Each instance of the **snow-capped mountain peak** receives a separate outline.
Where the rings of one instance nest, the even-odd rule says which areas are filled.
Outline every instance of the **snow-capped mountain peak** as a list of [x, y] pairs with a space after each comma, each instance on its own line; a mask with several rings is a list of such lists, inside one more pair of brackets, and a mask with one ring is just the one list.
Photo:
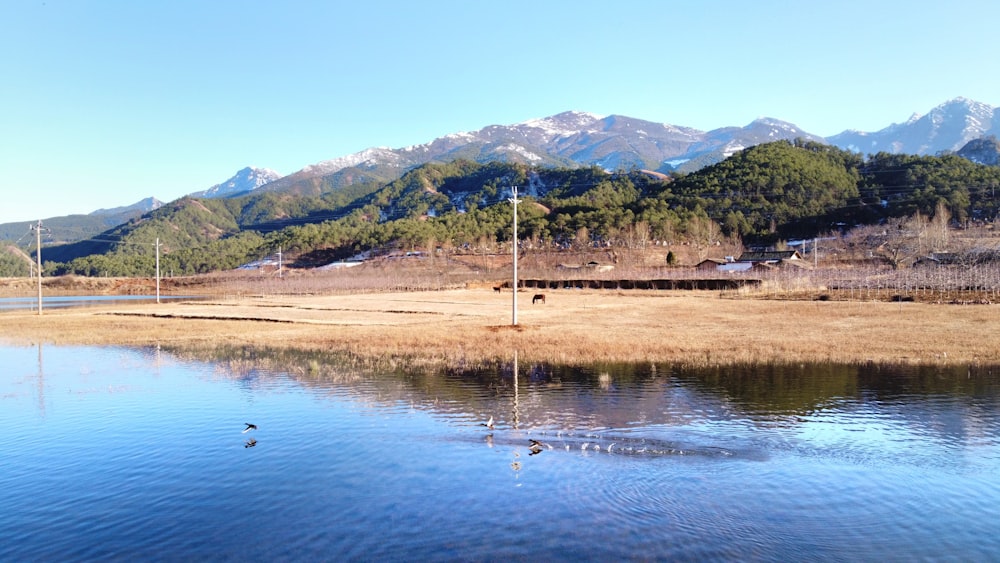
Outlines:
[[827, 139], [833, 145], [864, 153], [886, 152], [923, 155], [936, 154], [942, 151], [956, 151], [974, 139], [997, 133], [1000, 128], [1000, 112], [992, 106], [962, 97], [957, 97], [935, 107], [925, 114], [914, 113], [905, 123], [894, 124], [875, 132], [864, 132], [849, 130]]
[[575, 111], [568, 111], [549, 117], [529, 120], [515, 125], [514, 127], [518, 127], [538, 129], [554, 137], [577, 133], [592, 126], [607, 117], [591, 113]]
[[247, 167], [240, 170], [231, 178], [206, 190], [190, 194], [196, 197], [211, 198], [224, 198], [253, 191], [281, 177], [276, 171], [267, 168]]
[[[781, 140], [806, 139], [864, 153], [887, 152], [923, 155], [958, 150], [973, 138], [1000, 134], [1000, 113], [994, 107], [965, 98], [954, 98], [921, 115], [916, 113], [905, 123], [894, 123], [876, 133], [850, 130], [826, 139], [803, 131], [794, 124], [771, 117], [760, 117], [744, 127], [730, 126], [706, 132], [691, 128], [618, 115], [605, 116], [579, 111], [570, 111], [509, 125], [490, 125], [475, 131], [453, 132], [424, 143], [396, 149], [376, 147], [313, 164], [282, 178], [271, 176], [264, 191], [289, 191], [315, 194], [359, 181], [374, 182], [391, 181], [411, 169], [426, 163], [467, 159], [479, 162], [502, 161], [544, 166], [599, 166], [608, 170], [638, 168], [662, 172], [691, 172], [724, 159], [750, 146]], [[209, 197], [248, 192], [263, 187], [261, 181], [237, 187], [239, 175], [213, 188]]]
[[358, 166], [370, 162], [377, 162], [381, 165], [390, 165], [396, 162], [400, 162], [398, 155], [391, 149], [387, 147], [373, 147], [348, 155], [320, 162], [303, 168], [301, 172], [309, 174], [319, 175], [330, 174], [346, 168]]

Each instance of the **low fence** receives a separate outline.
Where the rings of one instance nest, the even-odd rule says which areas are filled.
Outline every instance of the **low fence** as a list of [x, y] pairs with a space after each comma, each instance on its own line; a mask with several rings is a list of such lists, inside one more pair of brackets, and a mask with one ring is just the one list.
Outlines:
[[[519, 287], [523, 288], [546, 289], [593, 289], [618, 290], [733, 290], [745, 287], [757, 287], [761, 285], [761, 279], [752, 279], [736, 278], [734, 279], [635, 279], [613, 280], [576, 279], [556, 280], [534, 279], [525, 279], [519, 280]], [[509, 288], [511, 282], [505, 282], [502, 287]]]

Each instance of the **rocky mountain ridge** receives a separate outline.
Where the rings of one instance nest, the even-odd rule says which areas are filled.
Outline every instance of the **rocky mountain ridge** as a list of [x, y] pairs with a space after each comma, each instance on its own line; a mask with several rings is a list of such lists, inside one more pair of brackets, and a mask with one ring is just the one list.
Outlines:
[[[204, 190], [193, 192], [189, 195], [204, 198], [232, 197], [257, 192], [286, 192], [305, 195], [317, 195], [362, 182], [378, 184], [391, 181], [421, 164], [466, 159], [478, 162], [494, 161], [565, 167], [594, 166], [609, 170], [637, 168], [663, 173], [694, 171], [722, 160], [747, 147], [778, 140], [806, 139], [864, 153], [885, 152], [925, 155], [951, 151], [982, 164], [997, 164], [995, 149], [991, 156], [989, 143], [966, 146], [977, 141], [1000, 135], [1000, 113], [996, 107], [965, 98], [955, 98], [900, 124], [894, 124], [875, 132], [847, 131], [824, 139], [787, 122], [772, 118], [760, 118], [743, 127], [726, 127], [708, 131], [617, 115], [603, 116], [574, 110], [512, 125], [490, 125], [477, 131], [453, 133], [419, 145], [395, 149], [380, 146], [312, 164], [284, 177], [268, 168], [245, 167], [229, 179]], [[87, 232], [116, 220], [126, 221], [163, 205], [153, 197], [129, 206], [92, 212], [94, 226]], [[25, 224], [0, 225], [0, 235], [11, 236], [23, 230]]]
[[238, 196], [252, 191], [281, 178], [281, 174], [266, 168], [251, 167], [240, 169], [234, 176], [223, 182], [215, 185], [208, 189], [190, 194], [194, 197], [205, 197], [209, 198]]
[[725, 127], [705, 132], [692, 128], [648, 121], [621, 115], [602, 116], [584, 112], [572, 111], [510, 125], [491, 125], [476, 131], [449, 134], [426, 143], [397, 149], [377, 147], [310, 165], [294, 173], [261, 186], [263, 191], [290, 191], [315, 194], [357, 181], [387, 181], [397, 178], [407, 170], [428, 162], [446, 162], [462, 158], [479, 162], [494, 161], [569, 167], [594, 166], [610, 170], [637, 168], [660, 172], [691, 172], [720, 161], [745, 148], [768, 142], [801, 138], [864, 153], [887, 152], [923, 155], [958, 151], [972, 140], [1000, 133], [1000, 114], [995, 107], [964, 98], [957, 98], [939, 105], [926, 114], [913, 116], [903, 124], [894, 124], [875, 132], [848, 131], [826, 138], [803, 131], [794, 124], [772, 118], [760, 118], [743, 127]]

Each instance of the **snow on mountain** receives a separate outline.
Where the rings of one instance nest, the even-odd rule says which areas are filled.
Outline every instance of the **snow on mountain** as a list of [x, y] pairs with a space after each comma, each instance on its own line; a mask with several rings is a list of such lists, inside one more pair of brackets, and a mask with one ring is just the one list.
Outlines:
[[240, 170], [231, 178], [204, 191], [192, 193], [193, 197], [214, 198], [223, 198], [247, 193], [257, 189], [264, 185], [280, 178], [280, 174], [272, 170], [264, 168], [247, 167]]
[[902, 124], [894, 124], [875, 132], [848, 130], [827, 139], [829, 143], [842, 148], [868, 154], [880, 152], [932, 155], [945, 151], [957, 151], [974, 139], [1000, 133], [1000, 114], [995, 107], [965, 98], [959, 97], [941, 104], [924, 115], [915, 114]]
[[535, 129], [552, 138], [562, 136], [575, 134], [592, 127], [599, 121], [603, 120], [605, 116], [585, 112], [569, 111], [548, 117], [530, 120], [511, 126], [516, 129]]
[[[493, 160], [547, 166], [580, 166], [597, 165], [607, 169], [638, 168], [670, 172], [677, 165], [703, 166], [722, 159], [747, 146], [764, 142], [801, 136], [821, 140], [779, 120], [758, 121], [745, 128], [732, 128], [706, 133], [695, 129], [616, 115], [605, 116], [581, 111], [568, 111], [548, 117], [533, 119], [511, 125], [490, 125], [479, 130], [448, 134], [425, 143], [397, 149], [378, 147], [309, 165], [286, 177], [272, 181], [266, 189], [270, 191], [296, 190], [302, 193], [314, 193], [323, 186], [335, 186], [363, 179], [368, 181], [399, 177], [407, 170], [431, 161], [450, 161], [461, 158], [484, 162]], [[769, 127], [767, 134], [760, 133], [759, 128]]]
[[725, 159], [748, 147], [780, 140], [804, 139], [821, 143], [825, 142], [824, 138], [803, 131], [793, 124], [769, 117], [760, 117], [744, 127], [726, 127], [702, 133], [697, 141], [690, 144], [682, 154], [664, 161], [659, 172], [674, 170], [687, 173], [692, 172]]
[[[532, 119], [511, 125], [489, 125], [477, 131], [456, 132], [419, 144], [397, 149], [377, 147], [313, 164], [283, 178], [269, 177], [264, 190], [317, 193], [359, 181], [376, 182], [391, 181], [410, 169], [432, 161], [443, 162], [465, 159], [481, 162], [502, 161], [544, 166], [599, 166], [609, 170], [639, 168], [663, 173], [677, 171], [689, 173], [727, 158], [748, 147], [778, 140], [804, 139], [865, 153], [882, 151], [918, 154], [935, 154], [943, 150], [955, 151], [974, 139], [1000, 132], [1000, 113], [994, 107], [964, 98], [956, 98], [938, 106], [925, 115], [916, 114], [904, 123], [891, 125], [877, 132], [849, 130], [827, 139], [805, 132], [793, 124], [770, 117], [760, 117], [744, 127], [725, 127], [706, 132], [691, 128], [618, 115], [601, 115], [578, 111], [568, 111], [547, 117]], [[213, 197], [250, 191], [261, 188], [260, 183], [239, 187], [233, 179], [213, 188]]]
[[397, 152], [387, 147], [374, 147], [349, 155], [324, 161], [304, 168], [300, 171], [306, 174], [323, 175], [333, 173], [349, 167], [354, 167], [372, 163], [377, 163], [383, 166], [404, 166], [405, 159], [401, 158]]
[[268, 190], [296, 189], [307, 192], [334, 175], [360, 176], [388, 178], [398, 177], [407, 170], [431, 161], [450, 161], [461, 158], [480, 162], [501, 161], [547, 166], [583, 166], [596, 165], [609, 170], [636, 168], [665, 172], [688, 167], [692, 170], [721, 160], [748, 146], [783, 139], [802, 137], [822, 142], [822, 138], [806, 133], [789, 123], [769, 118], [762, 118], [743, 128], [733, 127], [707, 132], [685, 127], [617, 115], [604, 116], [580, 111], [567, 111], [548, 117], [533, 119], [511, 125], [491, 125], [476, 131], [452, 133], [423, 144], [394, 149], [379, 147], [310, 165], [269, 185]]

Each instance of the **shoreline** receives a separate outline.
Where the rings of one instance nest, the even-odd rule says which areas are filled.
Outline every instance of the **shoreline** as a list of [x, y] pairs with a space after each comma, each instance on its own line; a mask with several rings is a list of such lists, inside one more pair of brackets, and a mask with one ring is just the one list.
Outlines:
[[61, 345], [199, 345], [220, 344], [344, 352], [363, 358], [393, 358], [411, 363], [456, 366], [495, 361], [517, 350], [522, 360], [574, 364], [601, 362], [642, 362], [717, 365], [785, 363], [867, 363], [961, 365], [1000, 365], [1000, 308], [993, 305], [959, 305], [842, 301], [789, 301], [721, 297], [717, 292], [561, 290], [547, 292], [547, 303], [531, 304], [532, 291], [518, 292], [518, 326], [512, 326], [512, 293], [477, 288], [432, 291], [218, 298], [197, 301], [118, 305], [43, 311], [43, 315], [22, 311], [0, 313], [0, 341], [16, 344], [40, 342]]

